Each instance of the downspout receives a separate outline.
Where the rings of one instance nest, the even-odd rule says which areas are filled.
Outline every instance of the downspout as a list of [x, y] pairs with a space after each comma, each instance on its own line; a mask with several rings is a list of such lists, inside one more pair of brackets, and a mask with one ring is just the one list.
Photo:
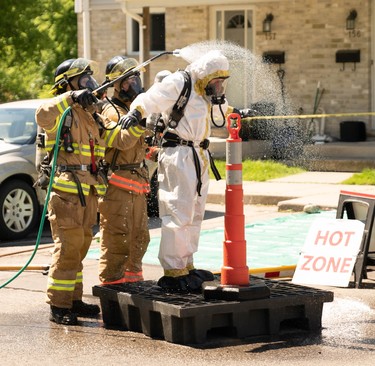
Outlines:
[[90, 18], [89, 1], [91, 0], [75, 0], [75, 12], [77, 13], [81, 13], [82, 15], [83, 27], [83, 57], [89, 59], [91, 59], [91, 41], [90, 22]]
[[136, 21], [139, 25], [139, 63], [143, 63], [144, 61], [143, 37], [143, 26], [144, 28], [143, 22], [143, 18], [137, 14], [130, 11], [127, 6], [127, 1], [125, 0], [121, 2], [121, 8], [123, 12], [123, 13], [127, 15]]

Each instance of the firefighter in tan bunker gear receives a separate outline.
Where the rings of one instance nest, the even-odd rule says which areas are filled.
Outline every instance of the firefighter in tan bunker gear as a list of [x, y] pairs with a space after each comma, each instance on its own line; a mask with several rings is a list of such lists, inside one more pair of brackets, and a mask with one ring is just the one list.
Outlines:
[[[134, 136], [134, 141], [123, 150], [112, 148], [106, 150], [105, 160], [110, 168], [109, 186], [106, 195], [99, 200], [101, 240], [101, 251], [99, 263], [99, 278], [103, 285], [116, 283], [135, 282], [143, 280], [142, 265], [142, 260], [149, 244], [150, 238], [148, 227], [147, 200], [146, 194], [150, 191], [148, 173], [145, 163], [146, 150], [148, 146], [145, 142], [145, 128], [135, 127], [128, 130], [130, 134]], [[117, 121], [128, 112], [130, 104], [138, 94], [143, 92], [142, 84], [138, 71], [128, 77], [118, 80], [113, 84], [114, 90], [112, 98], [103, 107], [102, 114], [112, 120]], [[106, 65], [106, 81], [112, 81], [132, 70], [138, 63], [135, 59], [122, 56], [115, 56]]]
[[[100, 168], [100, 160], [104, 158], [106, 145], [123, 148], [134, 139], [128, 132], [119, 126], [109, 131], [101, 128], [100, 116], [96, 114], [95, 105], [97, 99], [91, 92], [99, 86], [93, 77], [96, 63], [83, 58], [65, 60], [55, 71], [55, 84], [52, 91], [55, 97], [41, 106], [36, 112], [36, 122], [46, 132], [46, 150], [59, 149], [56, 165], [56, 172], [53, 181], [52, 190], [48, 204], [48, 216], [55, 245], [48, 277], [47, 301], [50, 305], [50, 320], [60, 324], [73, 325], [78, 323], [77, 317], [88, 317], [97, 315], [100, 311], [99, 306], [82, 302], [83, 288], [82, 262], [86, 255], [92, 240], [92, 229], [97, 217], [98, 195], [104, 195], [106, 188], [105, 179], [101, 179]], [[59, 126], [61, 115], [70, 107], [64, 121], [60, 136], [56, 136]]]

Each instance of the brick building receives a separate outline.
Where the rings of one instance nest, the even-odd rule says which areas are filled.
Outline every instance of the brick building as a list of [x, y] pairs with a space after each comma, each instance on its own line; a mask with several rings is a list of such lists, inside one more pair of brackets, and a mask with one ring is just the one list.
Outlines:
[[[106, 62], [115, 55], [123, 54], [143, 61], [161, 52], [188, 48], [193, 45], [208, 41], [208, 48], [218, 40], [232, 42], [245, 52], [239, 52], [234, 46], [235, 58], [231, 63], [232, 75], [228, 98], [236, 107], [244, 107], [256, 102], [275, 103], [277, 114], [312, 114], [320, 97], [318, 113], [336, 114], [372, 112], [375, 108], [375, 78], [373, 70], [374, 49], [373, 44], [375, 25], [375, 0], [231, 0], [191, 0], [185, 3], [180, 0], [74, 0], [78, 21], [78, 55], [99, 61], [103, 79]], [[371, 116], [331, 116], [325, 120], [325, 133], [335, 138], [340, 138], [340, 122], [344, 120], [359, 120], [365, 122], [367, 135], [372, 135], [375, 128], [375, 118]], [[147, 88], [157, 72], [162, 69], [174, 70], [185, 67], [186, 60], [168, 55], [159, 58], [150, 64], [145, 83]], [[272, 63], [263, 63], [265, 55]], [[150, 18], [149, 27], [144, 26]]]

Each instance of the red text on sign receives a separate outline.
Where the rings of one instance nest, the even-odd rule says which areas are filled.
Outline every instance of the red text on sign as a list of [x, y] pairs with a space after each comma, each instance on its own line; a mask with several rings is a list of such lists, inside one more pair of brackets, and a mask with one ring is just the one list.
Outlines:
[[352, 235], [356, 233], [354, 232], [348, 232], [336, 231], [331, 233], [330, 231], [323, 231], [319, 230], [316, 237], [314, 245], [318, 245], [320, 244], [324, 246], [328, 244], [332, 246], [337, 246], [341, 244], [345, 245], [343, 246], [348, 246], [349, 243]]
[[308, 255], [304, 255], [303, 262], [301, 266], [301, 270], [307, 271], [324, 272], [333, 272], [348, 273], [352, 259], [351, 257], [329, 257], [327, 258], [322, 256], [316, 257]]

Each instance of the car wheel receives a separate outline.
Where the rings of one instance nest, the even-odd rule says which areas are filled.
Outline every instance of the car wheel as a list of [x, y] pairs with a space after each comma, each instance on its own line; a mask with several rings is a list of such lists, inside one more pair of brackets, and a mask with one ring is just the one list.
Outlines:
[[158, 194], [158, 187], [157, 170], [156, 170], [153, 175], [150, 182], [150, 192], [147, 197], [147, 205], [148, 217], [159, 217], [159, 213]]
[[3, 184], [0, 189], [0, 240], [12, 239], [13, 240], [20, 239], [28, 235], [35, 226], [39, 216], [39, 208], [36, 193], [30, 185], [21, 180], [12, 180]]

